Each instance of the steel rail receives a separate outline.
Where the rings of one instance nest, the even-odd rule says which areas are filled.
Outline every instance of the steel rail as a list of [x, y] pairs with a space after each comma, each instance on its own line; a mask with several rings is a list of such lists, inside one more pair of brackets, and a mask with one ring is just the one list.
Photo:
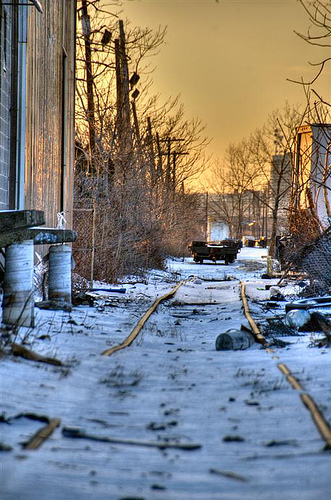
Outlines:
[[[302, 402], [309, 411], [314, 422], [320, 434], [325, 442], [324, 450], [331, 450], [331, 428], [329, 424], [325, 419], [322, 412], [313, 399], [308, 393], [304, 392], [304, 389], [298, 380], [293, 375], [287, 366], [278, 362], [277, 367], [283, 374], [287, 380], [295, 390], [300, 391], [300, 397]], [[274, 351], [268, 347], [268, 343], [264, 336], [261, 333], [250, 313], [246, 293], [246, 286], [244, 282], [241, 282], [241, 295], [243, 303], [245, 315], [252, 329], [256, 341], [265, 346], [268, 353], [273, 353]], [[280, 359], [276, 356], [272, 356], [273, 359]]]
[[182, 285], [185, 281], [180, 281], [171, 291], [155, 300], [155, 301], [152, 305], [145, 313], [136, 325], [128, 337], [120, 344], [107, 349], [101, 353], [104, 356], [109, 356], [115, 352], [119, 350], [123, 349], [131, 345], [134, 340], [136, 339], [144, 325], [149, 318], [156, 309], [159, 304], [163, 301], [172, 297], [178, 290]]
[[246, 287], [244, 282], [241, 282], [241, 296], [244, 308], [245, 315], [251, 327], [254, 336], [257, 342], [263, 345], [267, 345], [268, 344], [265, 338], [261, 333], [250, 313], [247, 298], [245, 293], [245, 289]]

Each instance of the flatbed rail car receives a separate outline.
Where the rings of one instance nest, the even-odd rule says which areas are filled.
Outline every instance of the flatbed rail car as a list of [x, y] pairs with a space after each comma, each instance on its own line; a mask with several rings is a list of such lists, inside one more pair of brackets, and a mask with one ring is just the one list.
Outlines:
[[233, 240], [230, 239], [217, 242], [193, 241], [188, 245], [189, 250], [195, 262], [202, 264], [204, 260], [210, 260], [216, 263], [217, 260], [224, 260], [226, 265], [234, 262], [241, 247], [241, 241]]

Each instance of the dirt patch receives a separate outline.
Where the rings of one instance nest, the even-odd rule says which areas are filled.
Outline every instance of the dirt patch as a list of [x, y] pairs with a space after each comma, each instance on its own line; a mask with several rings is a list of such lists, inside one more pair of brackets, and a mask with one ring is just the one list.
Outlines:
[[262, 262], [261, 262], [254, 260], [238, 260], [238, 262], [240, 265], [240, 269], [242, 269], [249, 272], [256, 271], [264, 270], [266, 267], [266, 265]]

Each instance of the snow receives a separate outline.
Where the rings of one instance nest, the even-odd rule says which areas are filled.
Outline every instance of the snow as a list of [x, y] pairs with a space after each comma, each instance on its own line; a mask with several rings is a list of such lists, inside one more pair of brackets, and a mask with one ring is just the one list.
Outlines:
[[[257, 301], [269, 298], [264, 284], [276, 284], [277, 280], [260, 280], [266, 264], [266, 250], [244, 247], [233, 265], [226, 266], [222, 263], [196, 264], [190, 260], [169, 259], [167, 272], [150, 273], [145, 283], [123, 283], [126, 293], [96, 292], [98, 307], [78, 306], [71, 313], [38, 310], [35, 330], [20, 329], [20, 338], [26, 336], [31, 350], [60, 359], [69, 367], [58, 367], [7, 356], [1, 358], [1, 387], [2, 411], [8, 417], [28, 412], [61, 419], [61, 426], [35, 451], [23, 450], [20, 444], [44, 424], [23, 417], [0, 423], [1, 441], [13, 447], [11, 452], [1, 452], [1, 500], [117, 500], [127, 498], [154, 500], [277, 500], [327, 500], [331, 492], [330, 454], [322, 451], [324, 443], [309, 413], [300, 400], [300, 391], [293, 390], [276, 364], [284, 362], [321, 408], [326, 419], [331, 423], [330, 364], [330, 349], [311, 347], [311, 333], [283, 337], [290, 345], [269, 353], [256, 344], [246, 351], [215, 351], [215, 341], [218, 334], [246, 323], [240, 298], [240, 280], [244, 280], [252, 313], [271, 317], [274, 312], [265, 313]], [[74, 426], [94, 435], [146, 441], [165, 441], [200, 444], [201, 448], [193, 451], [158, 449], [63, 437], [62, 428]], [[188, 278], [173, 298], [161, 304], [131, 346], [108, 357], [100, 356], [104, 350], [123, 341], [155, 299], [171, 290], [175, 281]], [[285, 314], [282, 307], [276, 314]]]

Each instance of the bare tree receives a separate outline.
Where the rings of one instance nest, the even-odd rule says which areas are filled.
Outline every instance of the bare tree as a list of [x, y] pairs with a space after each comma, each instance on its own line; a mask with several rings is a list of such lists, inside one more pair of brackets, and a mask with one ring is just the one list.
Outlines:
[[241, 238], [243, 234], [243, 225], [245, 217], [251, 213], [255, 194], [253, 194], [260, 176], [260, 169], [252, 163], [250, 145], [248, 141], [243, 140], [239, 143], [230, 145], [226, 152], [225, 158], [223, 163], [217, 163], [213, 169], [213, 190], [217, 196], [212, 196], [211, 200], [214, 210], [218, 212], [223, 220], [228, 223], [230, 227], [231, 235], [237, 238]]
[[177, 99], [172, 99], [160, 106], [158, 96], [150, 97], [149, 92], [151, 66], [148, 57], [156, 54], [164, 39], [165, 30], [161, 28], [155, 32], [149, 29], [130, 28], [114, 16], [108, 16], [97, 1], [91, 2], [85, 1], [81, 10], [82, 31], [77, 43], [77, 126], [75, 187], [76, 191], [76, 208], [93, 210], [93, 247], [95, 251], [95, 275], [102, 279], [110, 279], [154, 265], [161, 266], [167, 253], [172, 252], [182, 253], [189, 237], [188, 227], [196, 234], [195, 211], [191, 209], [195, 203], [194, 196], [185, 193], [185, 181], [200, 172], [206, 165], [204, 151], [208, 141], [202, 136], [203, 128], [199, 120], [187, 120]]
[[277, 110], [270, 114], [266, 123], [261, 129], [257, 129], [250, 137], [250, 142], [251, 160], [260, 173], [263, 184], [267, 186], [267, 196], [262, 196], [257, 192], [260, 202], [265, 205], [271, 217], [271, 224], [269, 252], [270, 256], [274, 257], [276, 248], [276, 239], [277, 235], [284, 233], [288, 230], [288, 222], [290, 199], [292, 180], [292, 169], [294, 160], [297, 128], [303, 123], [304, 116], [300, 111], [298, 107], [292, 107], [287, 103], [281, 111]]
[[331, 44], [330, 40], [331, 34], [331, 4], [330, 0], [298, 0], [307, 15], [310, 26], [305, 33], [295, 32], [299, 37], [307, 43], [325, 50], [327, 53], [320, 61], [314, 62], [309, 62], [309, 65], [315, 70], [313, 76], [308, 80], [301, 79], [300, 81], [290, 80], [295, 83], [302, 85], [309, 105], [308, 111], [311, 107], [313, 114], [317, 105], [322, 104], [331, 107], [329, 97], [323, 97], [316, 86], [321, 76], [327, 69], [331, 62], [330, 50]]
[[[260, 206], [264, 219], [259, 223], [265, 236], [268, 234], [270, 243], [269, 254], [273, 257], [275, 253], [276, 235], [287, 232], [292, 178], [292, 171], [296, 142], [296, 130], [303, 122], [305, 115], [301, 113], [298, 107], [292, 107], [287, 103], [281, 111], [277, 110], [270, 114], [266, 123], [263, 127], [254, 131], [247, 140], [243, 140], [239, 144], [229, 146], [224, 163], [214, 168], [213, 188], [215, 191], [215, 179], [218, 187], [216, 196], [211, 195], [211, 204], [225, 222], [229, 224], [230, 228], [237, 225], [234, 235], [241, 237], [244, 219], [254, 212], [253, 205]], [[267, 223], [271, 218], [271, 227], [267, 228]]]

